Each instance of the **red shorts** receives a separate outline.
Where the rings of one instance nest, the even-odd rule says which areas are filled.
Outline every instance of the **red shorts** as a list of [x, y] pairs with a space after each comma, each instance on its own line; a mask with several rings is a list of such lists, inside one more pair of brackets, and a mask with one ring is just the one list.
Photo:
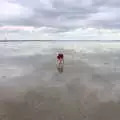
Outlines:
[[63, 58], [63, 54], [59, 54], [57, 57], [58, 60], [62, 60]]

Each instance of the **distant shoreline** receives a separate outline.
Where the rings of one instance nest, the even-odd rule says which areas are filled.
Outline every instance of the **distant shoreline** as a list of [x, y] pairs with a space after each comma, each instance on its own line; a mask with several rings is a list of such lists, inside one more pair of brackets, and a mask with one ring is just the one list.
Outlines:
[[0, 42], [120, 42], [120, 40], [0, 40]]

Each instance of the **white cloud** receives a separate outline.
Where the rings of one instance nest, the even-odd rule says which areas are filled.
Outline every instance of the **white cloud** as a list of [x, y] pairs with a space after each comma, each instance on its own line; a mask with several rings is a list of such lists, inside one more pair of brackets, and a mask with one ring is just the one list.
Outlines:
[[32, 10], [31, 10], [20, 5], [20, 4], [9, 2], [6, 0], [1, 0], [0, 3], [0, 17], [1, 15], [0, 20], [1, 21], [9, 20], [7, 21], [12, 20], [13, 20], [17, 18], [20, 19], [24, 17], [25, 18], [26, 18], [32, 15]]
[[[39, 40], [119, 40], [120, 38], [120, 30], [116, 29], [111, 29], [113, 30], [107, 29], [99, 29], [101, 30], [94, 28], [83, 28], [85, 29], [80, 28], [73, 30], [71, 30], [67, 32], [62, 32], [60, 33], [58, 32], [54, 34], [53, 30], [54, 31], [56, 31], [56, 29], [44, 27], [39, 28], [31, 27], [26, 27], [22, 26], [24, 27], [19, 26], [15, 27], [17, 26], [12, 27], [14, 26], [8, 26], [0, 28], [0, 31], [9, 31], [5, 33], [7, 33], [7, 38], [8, 40], [15, 39], [19, 39], [17, 40], [23, 39], [21, 40], [26, 40], [30, 39], [31, 40], [36, 40], [34, 39]], [[3, 39], [4, 39], [6, 34], [0, 34], [0, 38]], [[15, 31], [17, 32], [14, 32]]]

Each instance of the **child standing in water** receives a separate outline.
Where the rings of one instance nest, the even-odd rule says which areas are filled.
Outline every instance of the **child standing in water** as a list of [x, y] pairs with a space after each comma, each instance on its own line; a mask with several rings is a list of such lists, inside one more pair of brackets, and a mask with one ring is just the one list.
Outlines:
[[59, 53], [57, 56], [57, 66], [60, 72], [64, 71], [63, 70], [64, 61], [64, 57], [63, 53]]

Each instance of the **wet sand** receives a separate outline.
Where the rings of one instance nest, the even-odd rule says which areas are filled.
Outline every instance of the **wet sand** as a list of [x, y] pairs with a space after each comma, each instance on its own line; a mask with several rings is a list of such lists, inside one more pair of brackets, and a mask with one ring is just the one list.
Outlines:
[[[65, 62], [64, 69], [63, 73], [59, 73], [56, 68], [55, 59], [55, 54], [56, 52], [54, 48], [54, 52], [50, 54], [41, 54], [29, 56], [17, 56], [1, 57], [0, 60], [0, 116], [0, 120], [57, 120], [119, 120], [120, 118], [120, 80], [119, 82], [120, 76], [120, 72], [118, 68], [119, 65], [119, 53], [114, 53], [111, 57], [111, 53], [92, 54], [74, 53], [74, 54], [69, 50], [65, 50]], [[113, 60], [113, 58], [118, 57], [118, 58]], [[114, 67], [112, 66], [114, 62]]]

